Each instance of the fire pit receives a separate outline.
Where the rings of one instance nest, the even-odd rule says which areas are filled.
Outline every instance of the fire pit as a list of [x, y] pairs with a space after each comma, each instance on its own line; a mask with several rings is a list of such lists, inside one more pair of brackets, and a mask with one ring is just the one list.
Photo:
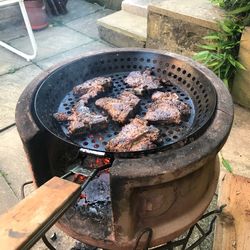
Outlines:
[[[142, 49], [117, 49], [110, 51], [90, 54], [64, 63], [38, 76], [25, 90], [19, 100], [16, 111], [16, 121], [18, 130], [23, 142], [31, 167], [36, 185], [39, 186], [55, 175], [61, 176], [74, 167], [80, 165], [86, 168], [98, 167], [99, 162], [107, 160], [113, 164], [109, 172], [105, 172], [91, 182], [76, 204], [72, 206], [58, 222], [59, 227], [73, 237], [90, 245], [97, 246], [107, 249], [133, 249], [136, 244], [136, 239], [147, 227], [153, 230], [151, 247], [156, 246], [171, 240], [178, 236], [197, 221], [206, 209], [212, 198], [216, 188], [219, 171], [219, 165], [216, 155], [224, 144], [231, 129], [233, 117], [233, 104], [229, 93], [220, 80], [209, 70], [188, 58], [166, 52]], [[73, 139], [67, 136], [62, 126], [52, 118], [53, 113], [60, 111], [69, 112], [76, 101], [71, 91], [74, 86], [94, 77], [101, 76], [111, 76], [114, 83], [110, 96], [116, 96], [126, 88], [122, 79], [134, 70], [143, 70], [147, 68], [151, 68], [154, 74], [170, 82], [165, 91], [176, 92], [181, 99], [191, 107], [191, 114], [188, 120], [182, 122], [181, 126], [165, 126], [160, 128], [162, 132], [162, 142], [153, 150], [117, 153], [105, 151], [105, 143], [119, 132], [117, 127], [111, 125], [102, 135], [91, 134], [81, 138]], [[140, 114], [144, 113], [149, 100], [143, 99]], [[141, 247], [145, 240], [142, 236]]]

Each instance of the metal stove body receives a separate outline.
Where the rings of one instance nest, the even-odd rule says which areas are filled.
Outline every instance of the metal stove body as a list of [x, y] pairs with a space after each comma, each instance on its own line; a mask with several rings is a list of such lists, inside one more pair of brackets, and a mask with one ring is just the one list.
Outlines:
[[[199, 135], [187, 138], [180, 143], [174, 144], [169, 148], [158, 152], [137, 155], [130, 158], [114, 156], [109, 176], [110, 194], [110, 212], [108, 216], [110, 225], [109, 230], [102, 230], [98, 221], [83, 219], [71, 209], [58, 221], [58, 226], [72, 237], [88, 244], [108, 249], [131, 249], [135, 246], [137, 237], [146, 228], [152, 228], [153, 232], [151, 247], [170, 241], [180, 235], [200, 218], [209, 204], [215, 192], [219, 173], [219, 165], [217, 157], [218, 152], [224, 144], [229, 134], [233, 119], [233, 106], [230, 94], [225, 88], [223, 84], [211, 71], [187, 58], [170, 53], [135, 49], [129, 49], [130, 52], [143, 53], [147, 52], [156, 53], [174, 58], [172, 62], [175, 67], [171, 67], [165, 71], [171, 75], [173, 80], [190, 85], [190, 89], [199, 81], [201, 85], [203, 81], [194, 76], [198, 70], [208, 81], [212, 82], [217, 95], [217, 103], [212, 117]], [[63, 63], [37, 77], [25, 90], [19, 100], [16, 111], [16, 124], [29, 160], [35, 183], [38, 187], [55, 175], [60, 176], [79, 161], [78, 155], [79, 147], [60, 139], [44, 128], [35, 114], [34, 103], [36, 94], [43, 81], [56, 72], [58, 72], [68, 64], [68, 72], [74, 76], [74, 72], [70, 66], [72, 62], [79, 61], [84, 62], [86, 55], [77, 59]], [[85, 164], [94, 157], [87, 154], [81, 163]], [[114, 52], [118, 54], [128, 50], [118, 49]], [[156, 70], [158, 62], [152, 62]], [[101, 52], [100, 55], [104, 54], [107, 52]]]

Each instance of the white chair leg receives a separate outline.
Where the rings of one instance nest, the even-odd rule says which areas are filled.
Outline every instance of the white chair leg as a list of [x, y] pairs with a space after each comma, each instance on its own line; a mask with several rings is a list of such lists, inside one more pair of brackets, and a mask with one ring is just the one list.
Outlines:
[[32, 46], [33, 52], [31, 55], [29, 54], [24, 53], [17, 49], [11, 46], [4, 42], [0, 41], [0, 46], [2, 46], [11, 51], [17, 54], [22, 57], [23, 57], [28, 61], [29, 61], [35, 58], [37, 53], [37, 45], [34, 36], [29, 20], [25, 7], [24, 2], [25, 1], [21, 0], [19, 2], [20, 9], [24, 19], [25, 24], [29, 37]]

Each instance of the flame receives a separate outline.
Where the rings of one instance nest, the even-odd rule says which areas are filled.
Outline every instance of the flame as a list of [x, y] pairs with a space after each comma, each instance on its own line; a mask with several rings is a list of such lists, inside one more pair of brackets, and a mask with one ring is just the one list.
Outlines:
[[100, 167], [104, 165], [110, 164], [111, 160], [110, 158], [96, 158], [95, 164], [96, 162], [97, 167]]
[[81, 174], [75, 174], [74, 176], [74, 180], [72, 181], [79, 183], [83, 183], [87, 177]]
[[88, 196], [84, 193], [81, 193], [79, 198], [82, 199], [86, 199], [87, 197]]

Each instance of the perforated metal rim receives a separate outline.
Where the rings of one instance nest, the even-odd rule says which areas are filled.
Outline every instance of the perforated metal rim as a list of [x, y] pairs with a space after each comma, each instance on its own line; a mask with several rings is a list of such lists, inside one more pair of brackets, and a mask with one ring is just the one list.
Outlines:
[[[146, 68], [151, 68], [155, 74], [163, 78], [171, 81], [172, 85], [164, 89], [164, 91], [175, 91], [183, 101], [188, 103], [192, 108], [192, 113], [188, 122], [187, 130], [179, 137], [180, 133], [175, 133], [179, 126], [169, 126], [167, 130], [163, 132], [164, 141], [153, 151], [163, 149], [177, 142], [184, 141], [193, 136], [206, 125], [212, 116], [216, 105], [216, 93], [210, 81], [200, 72], [183, 61], [178, 60], [170, 56], [166, 55], [149, 52], [145, 50], [145, 52], [127, 51], [99, 54], [81, 59], [68, 64], [53, 72], [44, 80], [36, 94], [35, 101], [35, 110], [40, 121], [51, 133], [66, 141], [81, 147], [98, 151], [106, 151], [101, 146], [105, 140], [102, 143], [94, 138], [88, 137], [80, 143], [65, 136], [57, 122], [52, 117], [53, 113], [59, 110], [69, 112], [74, 102], [71, 91], [74, 86], [81, 83], [86, 80], [97, 76], [110, 75], [112, 76], [115, 87], [110, 95], [113, 96], [117, 95], [126, 87], [122, 80], [127, 74], [133, 70], [143, 70]], [[141, 114], [146, 110], [142, 101], [142, 107]], [[58, 96], [53, 95], [53, 92], [57, 92]], [[42, 99], [48, 101], [42, 102]]]

